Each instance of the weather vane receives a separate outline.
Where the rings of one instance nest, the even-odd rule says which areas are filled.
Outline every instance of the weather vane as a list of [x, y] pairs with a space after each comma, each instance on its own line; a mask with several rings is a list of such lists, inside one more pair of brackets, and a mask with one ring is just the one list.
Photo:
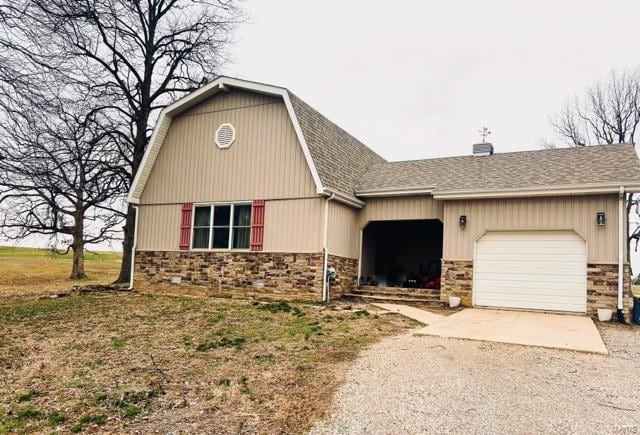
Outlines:
[[481, 128], [483, 129], [479, 130], [479, 132], [481, 135], [482, 142], [486, 142], [487, 137], [491, 134], [491, 130], [490, 132], [486, 126], [484, 127]]

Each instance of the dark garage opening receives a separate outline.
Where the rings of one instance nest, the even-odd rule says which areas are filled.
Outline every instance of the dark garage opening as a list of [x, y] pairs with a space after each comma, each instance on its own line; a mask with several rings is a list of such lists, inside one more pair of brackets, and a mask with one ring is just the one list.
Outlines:
[[440, 282], [443, 234], [443, 223], [438, 220], [405, 220], [403, 221], [375, 221], [368, 224], [363, 231], [361, 275], [360, 280], [361, 285], [370, 285], [388, 287], [428, 288], [440, 288]]

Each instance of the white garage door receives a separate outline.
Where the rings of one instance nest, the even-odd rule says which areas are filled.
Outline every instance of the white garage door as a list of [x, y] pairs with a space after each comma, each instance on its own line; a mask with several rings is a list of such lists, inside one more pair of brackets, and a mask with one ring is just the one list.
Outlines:
[[488, 232], [476, 242], [473, 275], [473, 297], [475, 305], [484, 306], [576, 312], [586, 312], [586, 242], [573, 232], [561, 231], [515, 231], [511, 232]]

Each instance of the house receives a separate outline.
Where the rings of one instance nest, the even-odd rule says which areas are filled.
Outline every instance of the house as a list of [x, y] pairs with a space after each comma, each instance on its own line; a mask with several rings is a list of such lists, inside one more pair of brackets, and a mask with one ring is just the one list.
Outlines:
[[[336, 298], [363, 285], [395, 291], [395, 295], [423, 291], [445, 300], [451, 295], [459, 296], [466, 305], [593, 313], [599, 307], [628, 309], [629, 269], [626, 259], [624, 194], [640, 188], [640, 168], [634, 147], [624, 144], [494, 154], [491, 143], [476, 144], [468, 156], [394, 162], [388, 162], [284, 88], [222, 76], [163, 110], [127, 199], [138, 208], [133, 285], [203, 285], [214, 291], [314, 300]], [[323, 280], [327, 267], [336, 271], [335, 280]]]

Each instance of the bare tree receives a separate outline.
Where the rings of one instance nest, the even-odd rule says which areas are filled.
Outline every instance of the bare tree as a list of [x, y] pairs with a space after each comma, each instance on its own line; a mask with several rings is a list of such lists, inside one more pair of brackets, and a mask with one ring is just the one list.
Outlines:
[[[620, 72], [612, 71], [609, 77], [596, 83], [587, 89], [584, 95], [573, 97], [557, 115], [552, 119], [552, 123], [560, 139], [571, 146], [586, 146], [602, 144], [623, 143], [636, 144], [638, 131], [640, 123], [640, 69]], [[640, 199], [637, 195], [627, 194], [627, 223], [632, 212], [640, 217]], [[640, 226], [634, 226], [628, 235], [628, 248], [634, 243], [636, 251], [640, 240]], [[630, 258], [630, 248], [627, 252], [627, 262]]]
[[[128, 189], [140, 165], [157, 111], [181, 95], [192, 90], [216, 76], [219, 66], [226, 61], [225, 50], [231, 42], [231, 31], [242, 19], [242, 13], [235, 0], [13, 0], [5, 6], [3, 27], [7, 30], [1, 43], [6, 50], [17, 52], [44, 67], [54, 70], [87, 95], [91, 95], [112, 113], [111, 117], [118, 117], [124, 127], [119, 130], [118, 140], [127, 175], [127, 183], [124, 190]], [[131, 250], [133, 242], [134, 209], [129, 205], [124, 228], [123, 261], [117, 282], [127, 282], [130, 277]]]
[[556, 115], [552, 122], [559, 137], [572, 146], [583, 146], [600, 144], [627, 143], [635, 144], [637, 130], [640, 123], [640, 70], [620, 72], [613, 71], [608, 79], [599, 82], [587, 89], [585, 95], [581, 97], [575, 97], [568, 102], [560, 113]]
[[102, 114], [91, 107], [87, 101], [66, 99], [59, 96], [64, 90], [50, 92], [41, 90], [47, 83], [39, 82], [38, 89], [26, 85], [32, 82], [18, 79], [10, 85], [4, 83], [0, 88], [0, 197], [0, 230], [5, 238], [16, 239], [35, 234], [50, 236], [54, 248], [73, 249], [73, 261], [70, 279], [86, 278], [84, 267], [84, 250], [86, 245], [111, 240], [124, 216], [116, 210], [121, 207], [121, 194], [125, 179], [115, 168], [121, 163], [114, 138], [103, 130]]

